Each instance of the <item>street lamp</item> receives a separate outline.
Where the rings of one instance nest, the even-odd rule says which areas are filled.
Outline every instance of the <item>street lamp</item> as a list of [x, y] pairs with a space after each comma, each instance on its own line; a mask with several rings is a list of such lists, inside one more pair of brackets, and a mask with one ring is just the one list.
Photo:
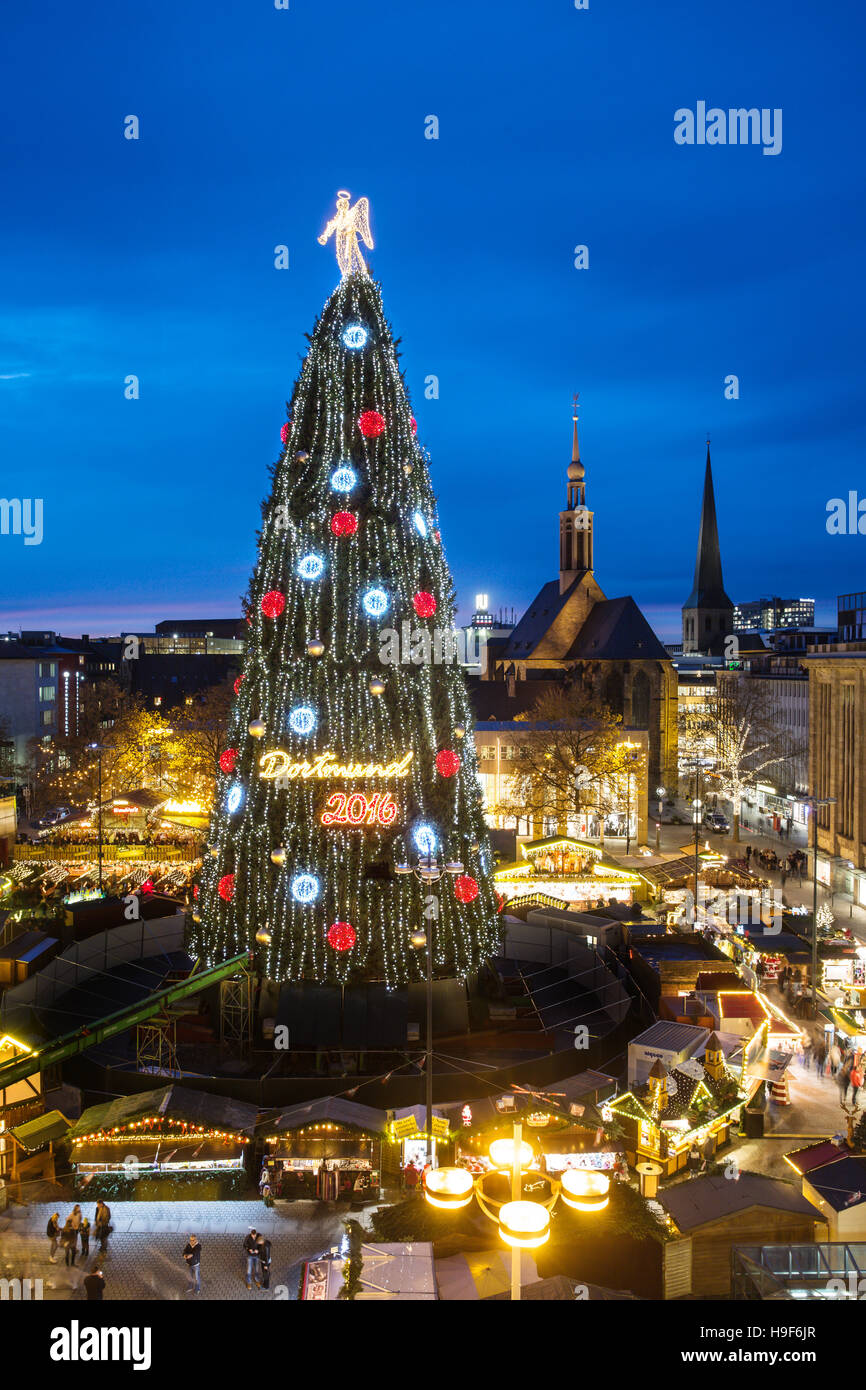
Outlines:
[[812, 848], [813, 854], [813, 907], [812, 938], [812, 979], [811, 983], [812, 1013], [813, 1018], [817, 1016], [818, 940], [817, 915], [818, 884], [817, 867], [818, 839], [818, 808], [836, 804], [837, 797], [819, 798], [813, 795], [802, 798], [810, 808], [813, 824]]
[[[426, 951], [426, 1024], [425, 1091], [427, 1158], [428, 1165], [433, 1163], [433, 1141], [432, 1122], [433, 1100], [433, 924], [438, 918], [439, 900], [435, 897], [430, 916], [424, 915], [428, 925], [413, 932], [409, 940], [414, 949]], [[434, 888], [446, 873], [455, 877], [463, 872], [463, 864], [456, 861], [443, 862], [437, 851], [436, 837], [430, 826], [422, 825], [416, 832], [417, 862], [412, 865], [403, 854], [394, 865], [395, 874], [413, 874], [421, 884]]]
[[658, 854], [660, 850], [660, 833], [663, 811], [663, 802], [666, 790], [664, 786], [658, 786], [656, 789], [656, 794], [658, 798], [658, 816], [656, 828], [656, 853]]
[[608, 1205], [610, 1181], [606, 1173], [586, 1170], [564, 1170], [560, 1180], [547, 1177], [551, 1193], [546, 1201], [527, 1200], [523, 1195], [524, 1172], [534, 1157], [532, 1146], [522, 1139], [522, 1121], [514, 1121], [512, 1138], [495, 1139], [489, 1146], [489, 1156], [496, 1172], [512, 1175], [510, 1200], [498, 1201], [485, 1192], [485, 1181], [489, 1174], [481, 1174], [474, 1179], [466, 1169], [454, 1166], [428, 1170], [423, 1179], [424, 1195], [429, 1204], [442, 1209], [454, 1210], [467, 1206], [474, 1195], [484, 1215], [498, 1224], [500, 1238], [512, 1249], [511, 1274], [511, 1300], [521, 1300], [520, 1250], [538, 1248], [549, 1239], [550, 1214], [559, 1198], [573, 1210], [598, 1213]]

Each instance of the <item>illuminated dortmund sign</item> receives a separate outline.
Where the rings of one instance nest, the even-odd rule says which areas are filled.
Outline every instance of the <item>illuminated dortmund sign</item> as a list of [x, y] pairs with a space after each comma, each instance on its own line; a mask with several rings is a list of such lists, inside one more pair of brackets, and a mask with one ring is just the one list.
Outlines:
[[345, 780], [406, 778], [414, 754], [410, 749], [402, 758], [386, 765], [379, 763], [339, 763], [330, 751], [320, 754], [311, 761], [293, 762], [289, 753], [281, 749], [267, 751], [260, 759], [260, 777], [266, 780], [295, 779]]

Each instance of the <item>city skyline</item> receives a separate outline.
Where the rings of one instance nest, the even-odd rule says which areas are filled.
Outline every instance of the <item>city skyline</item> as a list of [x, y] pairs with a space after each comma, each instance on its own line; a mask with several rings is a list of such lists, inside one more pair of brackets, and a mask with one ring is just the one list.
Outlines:
[[[107, 19], [96, 42], [59, 5], [51, 10], [56, 43], [45, 53], [35, 15], [16, 15], [11, 36], [21, 52], [40, 52], [40, 83], [22, 62], [7, 83], [6, 208], [0, 248], [15, 270], [0, 323], [0, 418], [5, 444], [4, 496], [44, 498], [43, 544], [0, 537], [0, 626], [110, 631], [174, 616], [235, 612], [253, 566], [258, 510], [308, 325], [335, 285], [333, 255], [315, 244], [340, 186], [371, 198], [375, 247], [369, 259], [404, 354], [403, 365], [440, 502], [445, 544], [465, 617], [477, 590], [520, 612], [554, 567], [574, 390], [579, 391], [589, 506], [597, 513], [597, 574], [608, 592], [632, 593], [660, 637], [675, 638], [694, 563], [705, 438], [711, 435], [726, 583], [735, 601], [766, 592], [800, 592], [805, 548], [820, 621], [830, 621], [835, 594], [862, 587], [861, 536], [827, 534], [827, 505], [856, 486], [863, 431], [858, 355], [863, 292], [854, 227], [862, 215], [863, 192], [843, 177], [866, 136], [863, 112], [845, 100], [864, 17], [845, 15], [846, 44], [799, 2], [779, 27], [771, 14], [695, 13], [682, 2], [660, 16], [629, 0], [615, 25], [602, 11], [551, 10], [528, 25], [516, 0], [498, 6], [495, 26], [447, 0], [425, 40], [404, 57], [397, 3], [382, 3], [360, 39], [348, 4], [337, 4], [328, 71], [351, 74], [368, 47], [388, 80], [322, 83], [320, 23], [303, 9], [251, 14], [239, 30], [231, 5], [213, 5], [204, 44], [194, 18], [158, 3], [153, 19], [131, 14], [122, 40]], [[676, 111], [714, 105], [784, 111], [784, 143], [772, 159], [756, 147], [678, 144]], [[798, 78], [804, 63], [835, 75], [817, 106]], [[128, 375], [139, 377], [140, 399], [123, 398]], [[278, 245], [288, 246], [289, 270], [273, 268]], [[123, 136], [130, 113], [141, 122], [137, 141]], [[724, 398], [730, 375], [739, 377], [739, 399]], [[576, 247], [587, 247], [588, 269], [575, 269]], [[424, 399], [429, 377], [438, 378], [439, 399]]]

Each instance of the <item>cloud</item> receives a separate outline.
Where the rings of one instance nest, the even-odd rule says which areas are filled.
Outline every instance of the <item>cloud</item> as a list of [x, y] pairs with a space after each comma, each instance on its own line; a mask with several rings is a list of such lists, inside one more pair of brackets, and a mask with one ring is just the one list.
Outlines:
[[0, 373], [0, 380], [6, 381], [7, 380], [13, 380], [25, 378], [29, 378], [32, 374], [29, 372], [17, 372], [13, 373]]

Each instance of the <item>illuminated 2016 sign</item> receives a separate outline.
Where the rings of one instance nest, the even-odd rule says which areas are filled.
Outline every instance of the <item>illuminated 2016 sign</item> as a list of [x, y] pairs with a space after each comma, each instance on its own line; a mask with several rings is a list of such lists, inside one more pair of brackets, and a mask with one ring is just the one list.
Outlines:
[[378, 792], [369, 797], [359, 792], [352, 793], [338, 790], [330, 795], [320, 817], [320, 822], [323, 826], [346, 825], [358, 827], [363, 825], [389, 827], [394, 823], [400, 813], [400, 809], [389, 793]]
[[315, 778], [321, 780], [344, 779], [379, 779], [406, 778], [414, 752], [408, 751], [401, 759], [385, 765], [378, 763], [338, 763], [331, 752], [322, 753], [310, 761], [293, 762], [289, 753], [281, 749], [267, 751], [259, 760], [260, 777], [266, 780], [275, 780], [285, 778], [290, 780]]

